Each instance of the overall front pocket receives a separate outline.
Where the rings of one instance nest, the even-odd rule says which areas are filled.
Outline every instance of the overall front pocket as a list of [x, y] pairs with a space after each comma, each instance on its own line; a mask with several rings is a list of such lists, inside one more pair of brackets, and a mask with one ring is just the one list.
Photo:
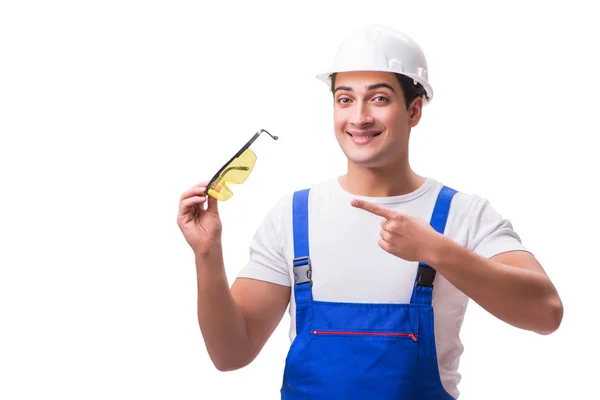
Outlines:
[[416, 342], [418, 339], [418, 334], [414, 333], [387, 332], [375, 331], [336, 331], [316, 330], [312, 330], [310, 334], [317, 335], [339, 335], [343, 336], [347, 335], [354, 336], [377, 337], [402, 337], [409, 338]]
[[[359, 399], [379, 398], [383, 399], [412, 398], [417, 375], [419, 346], [417, 333], [394, 331], [368, 331], [312, 329], [308, 332], [311, 339], [303, 355], [305, 371], [312, 374], [311, 382], [314, 387], [318, 387], [318, 391], [332, 398]], [[399, 397], [391, 396], [396, 393]]]
[[367, 399], [406, 399], [413, 398], [418, 368], [419, 343], [419, 309], [413, 305], [383, 304], [340, 303], [313, 301], [309, 310], [309, 325], [301, 331], [287, 361], [286, 392], [294, 394], [298, 398]]

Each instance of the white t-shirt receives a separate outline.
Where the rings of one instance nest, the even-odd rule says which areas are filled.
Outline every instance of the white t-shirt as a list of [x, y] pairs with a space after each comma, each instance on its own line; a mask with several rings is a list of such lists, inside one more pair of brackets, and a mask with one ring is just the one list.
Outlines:
[[[323, 301], [378, 303], [410, 303], [417, 267], [417, 262], [408, 262], [384, 251], [378, 246], [382, 218], [350, 205], [352, 199], [361, 198], [400, 212], [414, 215], [429, 223], [438, 194], [443, 184], [432, 178], [427, 178], [424, 184], [414, 192], [399, 196], [377, 198], [351, 195], [344, 190], [335, 177], [312, 186], [309, 197], [309, 242], [312, 267], [313, 299]], [[488, 258], [503, 252], [515, 250], [526, 250], [510, 222], [493, 209], [488, 201], [478, 196], [459, 192], [452, 199], [445, 235], [469, 250]], [[250, 256], [247, 264], [238, 275], [288, 286], [293, 286], [292, 261], [294, 257], [292, 216], [292, 192], [276, 203], [257, 230], [250, 246]], [[459, 333], [469, 298], [438, 273], [434, 281], [433, 300], [436, 346], [441, 380], [447, 392], [455, 398], [459, 396], [458, 385], [461, 376], [458, 372], [459, 359], [463, 351]], [[289, 310], [291, 321], [289, 336], [292, 342], [296, 334], [294, 292], [292, 289]]]

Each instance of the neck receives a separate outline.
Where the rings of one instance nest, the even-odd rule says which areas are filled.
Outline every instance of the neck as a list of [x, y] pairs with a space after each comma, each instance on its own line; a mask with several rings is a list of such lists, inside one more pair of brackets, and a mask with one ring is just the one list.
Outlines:
[[407, 161], [400, 162], [396, 164], [382, 167], [371, 168], [357, 165], [348, 160], [348, 170], [346, 175], [339, 177], [339, 182], [343, 189], [349, 193], [359, 196], [374, 197], [387, 197], [398, 196], [414, 192], [425, 183], [425, 178], [416, 174], [410, 167]]

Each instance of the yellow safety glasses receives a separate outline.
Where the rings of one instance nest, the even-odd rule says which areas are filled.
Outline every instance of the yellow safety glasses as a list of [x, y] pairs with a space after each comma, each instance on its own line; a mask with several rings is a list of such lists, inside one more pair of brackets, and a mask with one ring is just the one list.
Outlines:
[[248, 147], [258, 138], [261, 133], [265, 132], [275, 140], [279, 139], [262, 128], [243, 146], [241, 150], [236, 153], [215, 175], [209, 182], [207, 186], [207, 194], [218, 200], [225, 201], [231, 198], [233, 194], [231, 190], [227, 185], [229, 183], [240, 184], [244, 183], [252, 171], [257, 159], [256, 154]]

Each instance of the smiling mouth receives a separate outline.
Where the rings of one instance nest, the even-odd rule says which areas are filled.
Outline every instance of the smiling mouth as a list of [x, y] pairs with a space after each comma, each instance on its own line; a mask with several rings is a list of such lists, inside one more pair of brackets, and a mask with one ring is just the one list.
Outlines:
[[371, 138], [379, 136], [382, 132], [380, 132], [370, 135], [353, 135], [348, 132], [345, 132], [352, 137], [357, 138]]

